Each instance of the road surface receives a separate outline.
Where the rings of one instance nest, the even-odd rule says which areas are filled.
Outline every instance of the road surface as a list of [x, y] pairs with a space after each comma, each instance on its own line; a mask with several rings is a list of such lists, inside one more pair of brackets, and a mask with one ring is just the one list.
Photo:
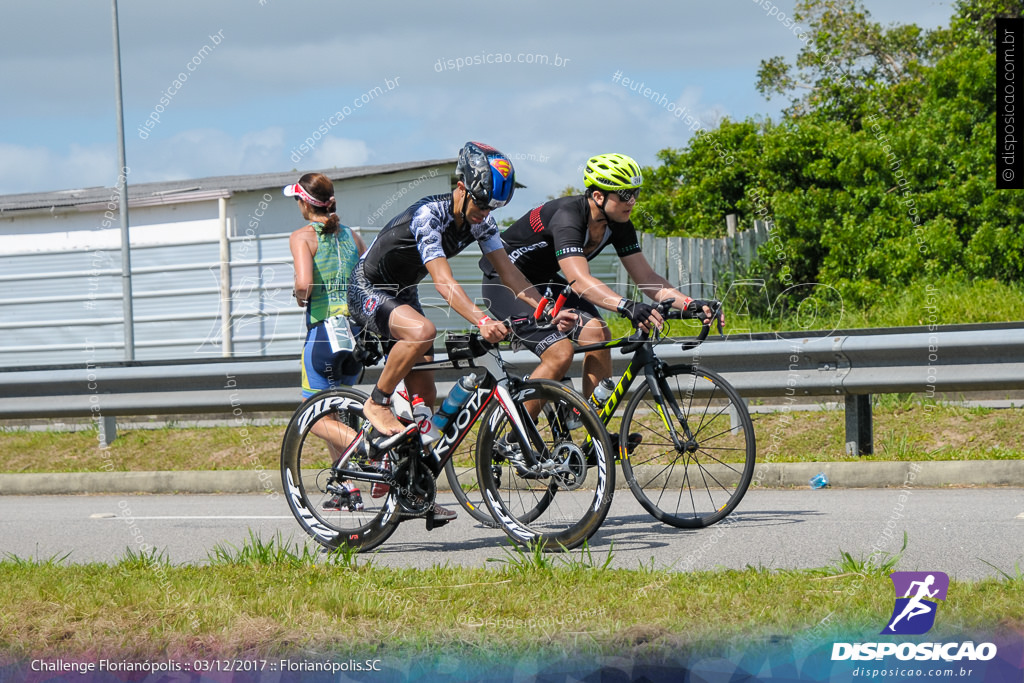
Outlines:
[[[1024, 490], [1013, 488], [978, 489], [915, 489], [759, 490], [749, 492], [735, 512], [722, 523], [702, 530], [680, 530], [655, 522], [636, 504], [628, 490], [618, 492], [605, 524], [591, 540], [591, 551], [599, 564], [612, 552], [614, 568], [638, 568], [640, 563], [682, 571], [721, 568], [801, 569], [825, 566], [839, 560], [841, 550], [863, 559], [874, 549], [898, 552], [905, 531], [910, 542], [898, 570], [939, 570], [964, 581], [999, 575], [997, 568], [1013, 575], [1017, 566], [1024, 568]], [[151, 546], [164, 551], [172, 563], [204, 563], [217, 545], [240, 547], [254, 533], [267, 540], [279, 534], [291, 544], [307, 542], [280, 495], [116, 495], [1, 496], [0, 506], [0, 553], [42, 559], [68, 554], [68, 562], [112, 562], [124, 556], [128, 547], [135, 551]], [[481, 526], [463, 511], [455, 522], [427, 533], [423, 521], [408, 521], [373, 555], [376, 566], [425, 567], [442, 564], [478, 567], [493, 566], [488, 560], [505, 558], [508, 544], [502, 531]], [[441, 503], [455, 502], [447, 494], [441, 493]]]

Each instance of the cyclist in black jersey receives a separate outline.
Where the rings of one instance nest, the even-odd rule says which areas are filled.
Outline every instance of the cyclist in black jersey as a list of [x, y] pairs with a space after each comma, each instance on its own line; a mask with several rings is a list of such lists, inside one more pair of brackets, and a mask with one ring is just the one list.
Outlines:
[[410, 394], [418, 394], [429, 407], [437, 397], [432, 372], [409, 372], [414, 364], [429, 357], [436, 334], [436, 327], [424, 316], [416, 285], [429, 273], [438, 292], [457, 313], [478, 326], [484, 339], [497, 343], [509, 333], [505, 325], [478, 308], [454, 278], [447, 259], [463, 250], [475, 240], [499, 280], [523, 297], [527, 306], [537, 306], [540, 296], [508, 258], [502, 246], [497, 226], [489, 211], [504, 206], [514, 195], [514, 171], [510, 160], [494, 148], [471, 141], [460, 151], [456, 170], [457, 186], [451, 193], [426, 197], [413, 204], [402, 214], [388, 222], [355, 267], [348, 287], [349, 315], [362, 326], [379, 335], [396, 340], [369, 399], [365, 402], [364, 413], [374, 427], [384, 434], [396, 434], [406, 429], [389, 410], [391, 395], [403, 378]]
[[[567, 336], [585, 345], [610, 340], [610, 333], [599, 312], [599, 308], [619, 312], [642, 329], [660, 328], [664, 321], [651, 304], [625, 299], [591, 274], [588, 262], [609, 244], [613, 245], [628, 274], [644, 293], [655, 301], [674, 297], [673, 307], [702, 310], [708, 319], [714, 314], [707, 302], [684, 295], [653, 270], [641, 251], [637, 234], [630, 217], [643, 181], [639, 165], [629, 157], [618, 154], [605, 154], [589, 158], [584, 174], [585, 194], [554, 199], [524, 215], [500, 235], [501, 239], [512, 262], [539, 291], [550, 285], [555, 295], [572, 281], [572, 293], [564, 307], [576, 310], [580, 322], [568, 335], [562, 332], [520, 335], [525, 345], [540, 356], [548, 377], [561, 378], [569, 367], [573, 350]], [[492, 314], [500, 318], [533, 313], [501, 283], [498, 274], [485, 260], [480, 261], [483, 272], [483, 293]], [[583, 365], [583, 392], [588, 397], [598, 382], [611, 375], [611, 357], [609, 349], [585, 353]]]

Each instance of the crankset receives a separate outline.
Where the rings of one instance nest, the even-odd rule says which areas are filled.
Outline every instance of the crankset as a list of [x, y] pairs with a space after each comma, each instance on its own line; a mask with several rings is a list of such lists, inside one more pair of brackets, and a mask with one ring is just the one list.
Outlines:
[[567, 490], [575, 490], [582, 486], [586, 478], [587, 470], [586, 457], [581, 449], [575, 444], [571, 442], [559, 443], [554, 450], [554, 459], [543, 464], [554, 463], [553, 467], [546, 468], [561, 487]]
[[396, 472], [395, 480], [397, 487], [399, 505], [403, 512], [410, 516], [420, 516], [432, 509], [436, 494], [436, 480], [427, 468], [422, 466], [415, 468], [417, 472], [411, 472], [409, 468], [403, 468]]

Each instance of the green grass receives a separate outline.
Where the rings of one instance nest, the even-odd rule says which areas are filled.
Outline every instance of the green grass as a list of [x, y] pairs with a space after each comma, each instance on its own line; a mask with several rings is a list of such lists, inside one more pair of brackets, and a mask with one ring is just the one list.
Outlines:
[[[161, 555], [128, 553], [118, 564], [68, 565], [52, 559], [39, 561], [10, 557], [0, 561], [0, 579], [7, 599], [0, 617], [0, 655], [11, 658], [84, 656], [101, 651], [105, 657], [146, 658], [307, 656], [316, 653], [368, 656], [454, 652], [501, 655], [539, 653], [671, 654], [681, 648], [802, 633], [826, 621], [828, 633], [874, 633], [892, 608], [892, 589], [886, 574], [898, 561], [898, 556], [869, 564], [841, 551], [836, 565], [809, 571], [732, 570], [680, 573], [643, 565], [634, 570], [609, 568], [604, 558], [581, 553], [560, 562], [548, 556], [541, 561], [529, 551], [511, 551], [495, 570], [436, 567], [424, 570], [380, 568], [362, 558], [316, 558], [297, 547], [253, 538], [241, 548], [217, 553], [215, 562], [205, 566], [170, 566]], [[997, 627], [1019, 628], [1024, 622], [1024, 583], [1016, 576], [1000, 570], [1003, 578], [951, 583], [950, 598], [943, 607], [943, 630], [951, 633]]]
[[563, 554], [554, 554], [544, 551], [544, 544], [531, 542], [525, 550], [521, 545], [504, 546], [504, 558], [489, 558], [488, 562], [501, 564], [506, 571], [524, 575], [537, 571], [549, 572], [559, 568], [577, 572], [593, 570], [602, 571], [610, 567], [614, 554], [614, 542], [611, 543], [607, 552], [603, 557], [599, 556], [595, 557], [587, 542], [582, 545], [579, 552], [575, 554], [567, 551], [562, 545]]
[[0, 472], [76, 472], [99, 471], [210, 470], [255, 469], [259, 466], [277, 469], [284, 426], [260, 426], [246, 425], [245, 432], [239, 427], [206, 428], [120, 429], [114, 442], [106, 449], [99, 448], [96, 428], [76, 432], [32, 431], [7, 428], [0, 432]]
[[908, 534], [904, 530], [902, 547], [894, 554], [882, 552], [855, 559], [852, 554], [846, 551], [840, 550], [840, 560], [829, 568], [834, 574], [849, 574], [872, 575], [886, 577], [895, 570], [907, 548], [908, 542]]
[[[1024, 458], [1024, 449], [1018, 436], [1024, 428], [1024, 409], [995, 410], [938, 405], [912, 397], [897, 397], [883, 397], [873, 408], [875, 454], [861, 457], [857, 461], [1004, 460]], [[845, 413], [841, 410], [812, 412], [753, 414], [759, 459], [775, 462], [827, 462], [852, 460], [845, 452]]]

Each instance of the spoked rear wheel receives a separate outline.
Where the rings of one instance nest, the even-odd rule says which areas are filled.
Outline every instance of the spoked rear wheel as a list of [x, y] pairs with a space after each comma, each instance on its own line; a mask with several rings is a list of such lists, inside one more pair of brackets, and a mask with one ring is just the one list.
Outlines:
[[331, 467], [341, 453], [339, 445], [345, 446], [362, 425], [361, 409], [367, 395], [346, 387], [320, 392], [306, 400], [294, 414], [286, 430], [281, 453], [281, 472], [283, 486], [290, 509], [302, 528], [317, 542], [329, 549], [344, 546], [362, 551], [372, 549], [387, 539], [394, 531], [401, 520], [394, 489], [377, 499], [372, 496], [372, 483], [355, 479], [364, 470], [378, 471], [368, 459], [364, 449], [353, 453], [342, 472]]
[[[620, 443], [624, 443], [630, 433], [639, 433], [643, 441], [620, 463], [628, 484], [640, 504], [658, 520], [679, 528], [700, 528], [714, 524], [730, 514], [743, 497], [753, 476], [756, 459], [755, 435], [746, 405], [732, 386], [716, 373], [694, 366], [666, 367], [663, 387], [667, 394], [662, 405], [655, 401], [646, 382], [640, 383], [624, 414], [621, 424]], [[688, 440], [673, 404], [678, 408], [693, 437]], [[669, 422], [680, 443], [673, 443]]]
[[[483, 490], [484, 502], [494, 518], [514, 541], [523, 545], [536, 544], [547, 550], [571, 549], [581, 544], [597, 531], [608, 512], [614, 488], [614, 462], [609, 438], [596, 413], [580, 396], [560, 383], [547, 380], [528, 380], [512, 391], [513, 406], [496, 405], [485, 417], [478, 441], [477, 476]], [[526, 463], [509, 417], [513, 410], [522, 414], [534, 452], [546, 454], [548, 461], [532, 467]], [[529, 419], [523, 406], [530, 401], [542, 401], [542, 410], [535, 421]]]

